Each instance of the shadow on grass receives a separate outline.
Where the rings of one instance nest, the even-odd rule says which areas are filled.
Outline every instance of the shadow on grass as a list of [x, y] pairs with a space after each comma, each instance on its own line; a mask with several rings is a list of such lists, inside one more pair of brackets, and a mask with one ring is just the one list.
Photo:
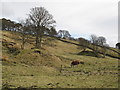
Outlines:
[[90, 56], [95, 57], [101, 58], [103, 57], [99, 54], [92, 51], [82, 51], [77, 54], [78, 55]]

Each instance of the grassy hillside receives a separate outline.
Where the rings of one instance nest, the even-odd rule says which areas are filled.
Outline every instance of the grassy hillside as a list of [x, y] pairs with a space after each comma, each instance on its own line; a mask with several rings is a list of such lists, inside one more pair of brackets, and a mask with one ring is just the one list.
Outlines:
[[[2, 32], [2, 39], [0, 39], [3, 43], [2, 48], [2, 53], [3, 55], [1, 59], [2, 61], [2, 73], [3, 77], [2, 78], [3, 84], [3, 88], [9, 87], [10, 88], [16, 88], [20, 87], [27, 88], [117, 88], [118, 86], [118, 59], [112, 58], [107, 56], [104, 58], [99, 58], [91, 56], [82, 55], [78, 55], [78, 53], [82, 50], [78, 49], [78, 46], [60, 41], [54, 38], [45, 36], [43, 39], [42, 44], [42, 48], [40, 49], [34, 49], [35, 41], [35, 37], [29, 35], [27, 36], [28, 40], [25, 45], [25, 49], [21, 51], [21, 34], [19, 33], [6, 31], [0, 31], [1, 32]], [[72, 60], [83, 60], [85, 64], [78, 64], [80, 65], [74, 67], [70, 67], [70, 64]], [[73, 41], [76, 43], [78, 42]], [[90, 51], [89, 49], [86, 50]], [[110, 52], [111, 51], [107, 52], [110, 53]]]

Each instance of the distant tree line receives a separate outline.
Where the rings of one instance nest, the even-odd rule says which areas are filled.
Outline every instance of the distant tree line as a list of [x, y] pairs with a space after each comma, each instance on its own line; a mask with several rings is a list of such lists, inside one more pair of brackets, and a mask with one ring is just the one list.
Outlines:
[[0, 22], [2, 22], [2, 30], [13, 31], [19, 31], [20, 30], [22, 25], [19, 23], [15, 23], [17, 22], [12, 21], [9, 19], [2, 18], [1, 20], [0, 18]]
[[[20, 19], [19, 23], [14, 22], [16, 21], [11, 21], [10, 19], [3, 18], [1, 19], [0, 20], [1, 24], [2, 22], [2, 26], [0, 26], [2, 30], [10, 31], [14, 31], [21, 32], [23, 31], [23, 28], [27, 27], [25, 28], [28, 30], [24, 30], [26, 33], [27, 34], [36, 34], [36, 32], [32, 29], [34, 29], [33, 25], [29, 22], [29, 19], [21, 20]], [[44, 33], [44, 34], [51, 35], [57, 35], [57, 31], [56, 31], [55, 27], [46, 28], [44, 27], [45, 28]]]

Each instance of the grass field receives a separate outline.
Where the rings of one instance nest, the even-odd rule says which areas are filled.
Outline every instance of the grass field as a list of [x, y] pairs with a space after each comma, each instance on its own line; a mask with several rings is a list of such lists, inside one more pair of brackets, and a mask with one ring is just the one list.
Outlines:
[[[7, 87], [10, 88], [15, 88], [19, 87], [28, 88], [30, 87], [35, 88], [118, 88], [118, 59], [112, 58], [111, 57], [99, 58], [91, 56], [79, 55], [77, 54], [81, 51], [77, 46], [63, 42], [57, 40], [53, 38], [44, 37], [43, 39], [42, 46], [43, 44], [42, 49], [38, 50], [39, 49], [30, 49], [34, 47], [34, 41], [35, 41], [33, 36], [29, 36], [29, 40], [30, 41], [25, 44], [25, 49], [23, 50], [20, 49], [21, 42], [21, 38], [19, 33], [4, 31], [2, 31], [3, 35], [2, 39], [4, 43], [3, 42], [2, 50], [3, 56], [1, 60], [2, 64], [2, 76], [3, 88]], [[72, 60], [83, 60], [85, 64], [79, 64], [78, 66], [70, 67], [70, 64]], [[14, 52], [9, 52], [12, 50], [7, 48], [7, 46], [12, 42], [16, 43], [15, 44], [11, 49], [16, 48]], [[33, 51], [40, 51], [40, 53], [36, 53]]]

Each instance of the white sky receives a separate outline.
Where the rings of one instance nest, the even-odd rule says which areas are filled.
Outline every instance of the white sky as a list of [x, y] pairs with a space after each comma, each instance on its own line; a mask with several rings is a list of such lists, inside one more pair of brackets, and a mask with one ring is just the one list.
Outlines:
[[0, 16], [0, 18], [4, 17], [10, 19], [14, 21], [18, 21], [19, 19], [23, 19], [27, 17], [27, 13], [28, 15], [31, 7], [32, 8], [36, 6], [42, 6], [46, 8], [49, 12], [51, 14], [52, 14], [57, 23], [56, 22], [56, 27], [57, 31], [61, 29], [66, 30], [68, 30], [73, 37], [83, 37], [89, 39], [90, 34], [94, 34], [98, 36], [103, 36], [107, 39], [107, 43], [111, 46], [115, 46], [115, 45], [118, 41], [118, 0], [1, 0], [0, 4], [0, 8], [2, 3], [2, 13]]

